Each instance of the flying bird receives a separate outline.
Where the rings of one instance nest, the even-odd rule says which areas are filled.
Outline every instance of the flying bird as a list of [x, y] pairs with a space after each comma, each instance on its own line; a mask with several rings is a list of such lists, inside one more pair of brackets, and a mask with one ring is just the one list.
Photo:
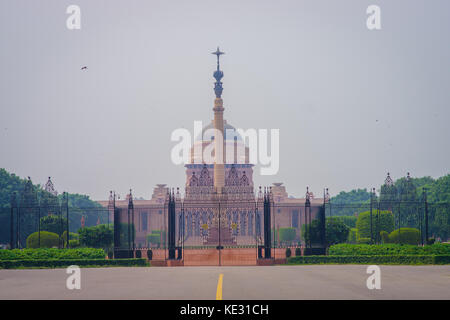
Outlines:
[[88, 69], [87, 66], [84, 66], [80, 69], [83, 70], [87, 70]]

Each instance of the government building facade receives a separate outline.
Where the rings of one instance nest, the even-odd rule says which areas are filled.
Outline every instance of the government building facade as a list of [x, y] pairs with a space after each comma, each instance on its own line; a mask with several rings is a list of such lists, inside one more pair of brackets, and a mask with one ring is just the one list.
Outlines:
[[[216, 80], [215, 84], [214, 117], [210, 124], [204, 127], [200, 136], [196, 138], [190, 152], [189, 163], [184, 165], [186, 170], [184, 193], [179, 189], [170, 189], [164, 184], [156, 184], [149, 200], [141, 200], [133, 199], [133, 216], [135, 231], [135, 244], [136, 248], [163, 246], [167, 236], [165, 232], [168, 224], [167, 201], [170, 192], [176, 199], [176, 240], [178, 245], [197, 247], [221, 244], [232, 246], [260, 245], [263, 241], [263, 208], [262, 201], [264, 193], [269, 194], [272, 200], [271, 221], [272, 238], [275, 243], [279, 242], [277, 230], [284, 228], [295, 228], [295, 238], [291, 241], [297, 245], [302, 242], [301, 234], [302, 226], [315, 218], [326, 198], [317, 198], [306, 188], [305, 198], [296, 198], [289, 196], [283, 183], [278, 182], [267, 188], [255, 187], [253, 177], [253, 164], [249, 162], [249, 149], [235, 128], [223, 118], [224, 110], [222, 96], [223, 89], [221, 80], [224, 73], [220, 70], [219, 57], [224, 53], [217, 49], [217, 69], [213, 75]], [[122, 209], [121, 222], [128, 221], [127, 210], [130, 202], [131, 191], [124, 200], [116, 200], [112, 194], [109, 200], [98, 202], [105, 207], [110, 207], [113, 200], [114, 206]], [[212, 159], [203, 159], [203, 151], [207, 148], [213, 148]], [[221, 150], [224, 162], [217, 161], [216, 150]], [[227, 159], [226, 150], [233, 150], [233, 160]], [[215, 133], [220, 137], [215, 139]]]

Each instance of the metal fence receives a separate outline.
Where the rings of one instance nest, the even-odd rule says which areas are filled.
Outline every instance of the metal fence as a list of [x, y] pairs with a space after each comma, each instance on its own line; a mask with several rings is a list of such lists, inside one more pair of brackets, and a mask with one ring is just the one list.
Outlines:
[[[413, 228], [418, 230], [420, 235], [420, 244], [425, 245], [431, 239], [446, 242], [450, 236], [450, 202], [429, 203], [425, 197], [420, 201], [397, 200], [385, 201], [373, 197], [370, 201], [362, 203], [334, 203], [331, 201], [325, 203], [325, 214], [327, 218], [332, 217], [355, 217], [355, 223], [360, 214], [366, 214], [369, 218], [369, 232], [365, 234], [369, 240], [359, 240], [371, 244], [379, 244], [383, 242], [381, 231], [390, 232], [398, 229], [399, 234], [395, 242], [401, 244], [405, 242], [401, 235], [401, 231], [405, 228]], [[388, 227], [384, 226], [381, 220], [385, 215], [392, 220], [392, 226]], [[356, 225], [348, 227], [357, 227]]]
[[[53, 199], [51, 207], [36, 196], [32, 206], [13, 197], [10, 208], [0, 209], [1, 243], [8, 248], [47, 247], [69, 248], [80, 244], [73, 234], [86, 227], [105, 225], [112, 235], [111, 243], [103, 243], [99, 240], [95, 243], [89, 242], [93, 246], [99, 246], [114, 252], [114, 257], [127, 257], [136, 256], [135, 251], [141, 251], [140, 255], [151, 255], [152, 260], [183, 259], [185, 250], [217, 249], [220, 253], [223, 249], [242, 248], [252, 249], [257, 258], [274, 258], [278, 248], [303, 247], [306, 251], [324, 248], [324, 207], [308, 201], [303, 203], [284, 205], [274, 203], [269, 187], [255, 196], [243, 199], [235, 195], [217, 194], [201, 199], [189, 197], [183, 198], [172, 190], [168, 193], [164, 203], [150, 205], [144, 201], [134, 201], [131, 196], [126, 200], [117, 201], [114, 196], [106, 207], [73, 207], [69, 202], [68, 195]], [[48, 241], [47, 231], [57, 235], [57, 242]], [[89, 237], [89, 232], [80, 231], [84, 238]]]
[[[429, 238], [444, 241], [450, 236], [449, 218], [450, 214], [450, 203], [429, 203], [425, 197], [419, 201], [384, 201], [374, 197], [369, 201], [362, 203], [335, 203], [329, 199], [309, 199], [287, 202], [274, 202], [271, 193], [268, 189], [252, 198], [244, 199], [230, 197], [225, 194], [215, 195], [207, 199], [183, 198], [173, 190], [169, 192], [164, 203], [150, 205], [144, 201], [133, 201], [133, 197], [117, 202], [115, 198], [106, 206], [80, 208], [71, 206], [67, 193], [50, 204], [37, 198], [33, 205], [13, 197], [10, 208], [0, 208], [0, 244], [9, 248], [43, 247], [54, 246], [61, 248], [68, 248], [79, 243], [71, 236], [81, 228], [102, 225], [113, 235], [110, 243], [92, 243], [114, 252], [116, 257], [127, 257], [136, 256], [135, 251], [141, 251], [140, 255], [151, 255], [152, 260], [183, 260], [185, 250], [215, 249], [220, 251], [229, 248], [251, 248], [259, 259], [275, 257], [289, 247], [294, 255], [299, 250], [304, 254], [324, 254], [326, 247], [332, 244], [327, 237], [327, 224], [330, 217], [354, 217], [351, 222], [345, 221], [349, 228], [356, 228], [356, 219], [361, 215], [369, 216], [369, 221], [353, 242], [375, 244], [383, 242], [382, 231], [401, 230], [396, 242], [403, 243], [401, 233], [404, 228], [414, 228], [420, 231], [420, 244], [426, 244]], [[50, 242], [44, 232], [51, 232], [57, 235], [57, 241]], [[386, 215], [393, 221], [390, 227], [385, 226]]]
[[47, 247], [68, 248], [72, 245], [70, 240], [76, 240], [75, 232], [76, 234], [81, 227], [103, 224], [110, 228], [113, 226], [108, 209], [101, 206], [84, 208], [80, 207], [73, 207], [69, 205], [68, 193], [64, 193], [61, 198], [55, 197], [50, 204], [44, 199], [39, 199], [35, 196], [35, 200], [31, 203], [18, 198], [16, 194], [13, 195], [10, 206], [6, 208], [0, 208], [0, 244], [5, 248], [26, 248]]

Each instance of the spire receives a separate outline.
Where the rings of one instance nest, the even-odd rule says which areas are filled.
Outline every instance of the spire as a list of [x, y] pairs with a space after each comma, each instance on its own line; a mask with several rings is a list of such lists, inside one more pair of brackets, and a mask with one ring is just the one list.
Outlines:
[[211, 53], [217, 56], [217, 69], [213, 74], [213, 76], [216, 80], [214, 90], [216, 97], [217, 98], [221, 98], [222, 90], [223, 92], [222, 82], [220, 81], [223, 77], [224, 75], [222, 71], [220, 69], [220, 55], [225, 54], [225, 53], [220, 51], [219, 47], [218, 46], [216, 52], [213, 52]]
[[214, 121], [215, 137], [214, 141], [215, 147], [214, 176], [214, 187], [217, 193], [222, 193], [223, 189], [225, 185], [225, 173], [224, 162], [226, 158], [225, 156], [224, 143], [223, 139], [224, 135], [224, 128], [223, 111], [224, 113], [223, 102], [221, 96], [223, 89], [221, 80], [223, 76], [223, 73], [220, 69], [220, 55], [224, 54], [218, 47], [216, 52], [211, 53], [217, 55], [217, 70], [212, 74], [216, 80], [214, 89], [216, 97], [214, 101]]

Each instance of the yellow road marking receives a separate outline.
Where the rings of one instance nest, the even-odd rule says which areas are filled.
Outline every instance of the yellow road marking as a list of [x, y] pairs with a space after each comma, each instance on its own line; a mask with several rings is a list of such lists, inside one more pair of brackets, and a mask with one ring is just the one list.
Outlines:
[[217, 287], [216, 296], [216, 300], [222, 300], [222, 290], [223, 278], [223, 274], [220, 274], [219, 277]]

